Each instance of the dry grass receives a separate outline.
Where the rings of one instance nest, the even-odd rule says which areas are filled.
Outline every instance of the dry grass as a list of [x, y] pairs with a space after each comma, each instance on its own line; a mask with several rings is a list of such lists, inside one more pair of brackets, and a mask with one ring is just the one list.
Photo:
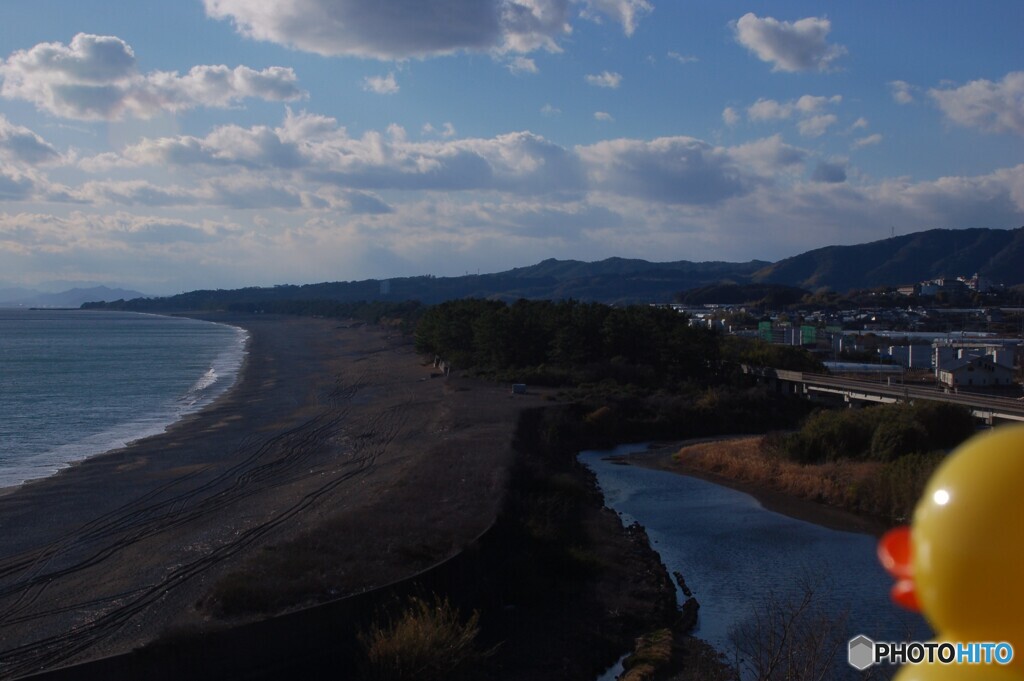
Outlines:
[[620, 681], [649, 681], [660, 670], [666, 667], [672, 657], [673, 635], [671, 629], [660, 629], [647, 634], [637, 639], [634, 651], [623, 663], [626, 672], [619, 677]]
[[446, 599], [435, 596], [429, 600], [412, 597], [403, 612], [392, 618], [376, 622], [371, 630], [360, 636], [367, 658], [367, 678], [377, 681], [430, 681], [465, 677], [471, 670], [472, 666], [487, 655], [475, 649], [475, 640], [479, 631], [479, 613], [474, 611], [464, 622], [459, 610]]
[[691, 468], [754, 484], [800, 498], [853, 509], [859, 506], [858, 491], [862, 490], [881, 474], [884, 464], [878, 462], [842, 460], [820, 464], [805, 465], [786, 460], [763, 450], [760, 436], [696, 444], [683, 448], [673, 456], [675, 462]]
[[888, 462], [841, 459], [818, 464], [801, 464], [785, 458], [773, 446], [766, 446], [761, 435], [692, 445], [683, 448], [673, 456], [674, 461], [685, 468], [717, 475], [802, 499], [823, 503], [896, 524], [907, 522], [931, 474], [944, 458], [944, 452], [905, 455]]

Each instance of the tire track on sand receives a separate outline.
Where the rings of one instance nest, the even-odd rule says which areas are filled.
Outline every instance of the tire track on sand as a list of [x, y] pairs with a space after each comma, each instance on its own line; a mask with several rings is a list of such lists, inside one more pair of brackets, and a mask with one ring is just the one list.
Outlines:
[[[347, 405], [364, 383], [360, 382], [336, 388], [329, 397], [329, 408], [302, 424], [259, 443], [243, 444], [240, 449], [251, 448], [242, 461], [195, 489], [175, 490], [181, 480], [172, 481], [125, 506], [87, 523], [82, 529], [28, 555], [15, 556], [0, 563], [0, 575], [7, 578], [0, 589], [0, 601], [4, 601], [0, 628], [27, 627], [61, 615], [78, 614], [78, 622], [63, 630], [42, 635], [0, 653], [0, 677], [10, 678], [67, 662], [119, 631], [124, 625], [181, 586], [256, 543], [274, 529], [288, 523], [353, 478], [370, 470], [405, 425], [408, 402], [381, 410], [356, 423], [344, 423], [351, 412]], [[273, 514], [269, 519], [223, 539], [207, 553], [168, 569], [158, 580], [126, 592], [90, 597], [74, 603], [42, 603], [47, 587], [62, 577], [92, 569], [122, 553], [127, 547], [172, 529], [193, 523], [234, 503], [308, 475], [308, 460], [343, 437], [343, 431], [362, 433], [361, 437], [348, 439], [344, 457], [331, 460], [330, 475], [316, 475], [324, 481]], [[100, 546], [68, 565], [55, 565], [57, 556], [91, 542]], [[99, 614], [83, 614], [92, 608]]]

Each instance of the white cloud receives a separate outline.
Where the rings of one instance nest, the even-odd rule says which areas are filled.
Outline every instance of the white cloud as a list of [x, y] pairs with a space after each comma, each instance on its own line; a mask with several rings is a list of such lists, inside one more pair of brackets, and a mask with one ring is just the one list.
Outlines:
[[716, 147], [697, 139], [686, 137], [667, 137], [648, 141], [627, 139], [611, 140], [576, 149], [585, 164], [592, 189], [604, 192], [673, 204], [709, 206], [749, 193], [758, 185], [771, 184], [775, 173], [799, 161], [803, 153], [775, 138], [733, 148]]
[[839, 104], [842, 100], [842, 96], [838, 95], [834, 95], [830, 97], [806, 95], [804, 95], [796, 100], [795, 106], [796, 110], [804, 114], [812, 114], [820, 111], [830, 104]]
[[16, 273], [27, 285], [57, 278], [103, 282], [113, 278], [138, 285], [145, 290], [152, 290], [148, 283], [174, 281], [175, 285], [169, 289], [176, 291], [188, 288], [197, 266], [213, 270], [238, 266], [238, 257], [250, 248], [243, 239], [244, 235], [234, 223], [206, 220], [190, 220], [129, 214], [124, 212], [95, 214], [74, 211], [65, 217], [32, 212], [0, 213], [0, 265], [10, 274]]
[[882, 135], [876, 133], [856, 140], [852, 145], [854, 149], [858, 149], [879, 144], [883, 139]]
[[585, 17], [597, 20], [607, 17], [620, 24], [627, 35], [632, 34], [640, 17], [652, 9], [647, 0], [433, 0], [382, 0], [374, 2], [359, 0], [204, 0], [205, 11], [213, 18], [230, 20], [239, 32], [252, 39], [268, 41], [327, 56], [357, 56], [388, 60], [441, 55], [464, 51], [507, 53], [526, 53], [537, 50], [560, 51], [557, 40], [571, 33], [572, 7], [579, 4]]
[[766, 185], [716, 206], [714, 211], [676, 215], [677, 224], [688, 224], [687, 245], [704, 242], [712, 244], [715, 253], [731, 246], [729, 260], [744, 257], [779, 258], [827, 245], [862, 243], [880, 238], [872, 226], [894, 224], [917, 228], [1014, 227], [1024, 221], [1024, 165], [974, 177], [946, 177], [933, 181], [885, 180], [871, 183], [829, 182], [819, 181], [799, 182], [783, 187]]
[[789, 119], [795, 116], [807, 116], [816, 114], [824, 109], [827, 105], [840, 103], [843, 99], [839, 94], [831, 97], [804, 95], [797, 99], [786, 102], [780, 102], [770, 99], [760, 99], [748, 108], [748, 118], [753, 121], [763, 121]]
[[23, 200], [31, 198], [35, 192], [36, 184], [32, 177], [14, 168], [5, 168], [0, 165], [0, 200], [5, 201], [11, 200], [14, 201]]
[[928, 93], [947, 117], [957, 124], [991, 133], [1002, 133], [1009, 132], [1024, 136], [1024, 71], [1009, 72], [1001, 81], [997, 82], [981, 79], [973, 81], [955, 89], [930, 89]]
[[653, 11], [653, 6], [646, 0], [584, 0], [583, 16], [593, 18], [599, 18], [601, 14], [607, 15], [621, 24], [627, 36], [631, 36], [636, 28], [640, 17]]
[[823, 18], [811, 17], [792, 22], [780, 21], [770, 17], [760, 18], [752, 13], [747, 13], [732, 25], [738, 42], [747, 48], [763, 61], [773, 63], [773, 71], [828, 71], [835, 60], [847, 52], [843, 46], [827, 44], [826, 38], [831, 28], [830, 20]]
[[517, 56], [508, 63], [507, 68], [514, 74], [535, 74], [540, 72], [533, 59], [521, 56]]
[[800, 170], [808, 155], [804, 149], [787, 144], [782, 139], [781, 134], [729, 148], [725, 148], [725, 152], [738, 164], [764, 179], [774, 178], [784, 173], [794, 173]]
[[4, 115], [0, 113], [0, 159], [6, 159], [33, 165], [57, 160], [60, 156], [54, 147], [28, 128], [11, 124]]
[[597, 120], [603, 122], [613, 122], [614, 120], [613, 116], [606, 112], [598, 111], [593, 114], [593, 117]]
[[912, 103], [914, 99], [913, 93], [916, 88], [907, 82], [901, 80], [898, 80], [887, 83], [894, 101], [900, 104], [904, 105]]
[[[110, 168], [131, 164], [140, 169], [151, 168], [197, 174], [195, 184], [166, 185], [139, 179], [88, 183], [70, 194], [79, 200], [119, 204], [159, 206], [214, 205], [245, 207], [316, 208], [325, 187], [352, 190], [489, 191], [523, 194], [572, 196], [594, 188], [610, 193], [640, 194], [674, 203], [709, 204], [762, 183], [775, 181], [777, 174], [802, 163], [806, 152], [781, 142], [778, 136], [736, 147], [714, 147], [693, 138], [676, 137], [653, 140], [613, 140], [569, 150], [530, 132], [509, 133], [490, 138], [455, 138], [455, 128], [447, 123], [442, 130], [424, 125], [423, 134], [441, 139], [411, 142], [402, 129], [392, 125], [385, 134], [373, 131], [354, 138], [331, 118], [289, 111], [281, 126], [222, 126], [204, 137], [183, 136], [144, 140], [123, 150], [119, 161], [106, 155], [79, 162], [84, 167], [91, 163]], [[594, 119], [609, 122], [614, 119], [605, 112], [597, 112]], [[225, 175], [224, 166], [235, 166], [238, 170]]]
[[399, 91], [399, 87], [397, 83], [393, 72], [389, 72], [386, 76], [374, 76], [364, 78], [363, 85], [364, 90], [378, 94], [394, 94]]
[[273, 129], [262, 126], [247, 128], [232, 125], [219, 127], [204, 138], [185, 136], [171, 138], [145, 139], [123, 150], [124, 158], [134, 163], [158, 166], [175, 167], [198, 165], [222, 166], [235, 165], [251, 168], [294, 168], [305, 163], [299, 143], [290, 139], [285, 128]]
[[440, 130], [436, 128], [429, 122], [424, 125], [422, 130], [425, 136], [439, 136], [445, 138], [451, 138], [455, 137], [457, 133], [456, 130], [451, 122], [445, 122]]
[[845, 182], [847, 178], [847, 171], [848, 163], [844, 160], [837, 160], [835, 161], [819, 161], [816, 166], [811, 176], [812, 181], [836, 184]]
[[[333, 120], [307, 114], [290, 114], [279, 128], [224, 126], [203, 138], [184, 136], [143, 141], [124, 150], [123, 155], [132, 162], [168, 168], [216, 167], [228, 164], [266, 173], [298, 173], [306, 183], [360, 189], [487, 190], [544, 193], [579, 189], [581, 172], [572, 153], [532, 133], [511, 133], [491, 138], [453, 139], [457, 131], [447, 122], [440, 132], [442, 141], [409, 142], [402, 130], [393, 125], [386, 135], [372, 130], [355, 139]], [[432, 125], [423, 131], [428, 134], [439, 134]]]
[[808, 137], [819, 137], [825, 133], [827, 129], [837, 122], [838, 118], [833, 114], [822, 114], [809, 117], [798, 122], [797, 126], [801, 135]]
[[74, 211], [67, 217], [28, 213], [0, 213], [0, 242], [16, 235], [26, 252], [36, 250], [52, 253], [104, 247], [119, 249], [121, 243], [165, 245], [172, 242], [207, 243], [239, 233], [237, 227], [230, 223], [211, 221], [189, 221], [136, 215], [124, 212], [109, 214], [94, 214]]
[[540, 112], [545, 116], [556, 116], [561, 114], [562, 112], [559, 108], [555, 107], [549, 103], [542, 106]]
[[[491, 271], [547, 257], [597, 259], [612, 256], [717, 259], [779, 258], [833, 243], [855, 243], [877, 238], [866, 226], [890, 224], [926, 227], [1013, 226], [1024, 220], [1024, 165], [974, 177], [945, 177], [932, 181], [843, 179], [853, 173], [847, 159], [817, 157], [774, 136], [736, 147], [717, 146], [693, 138], [617, 139], [565, 150], [525, 131], [487, 139], [462, 139], [413, 144], [396, 131], [352, 139], [330, 119], [300, 113], [274, 129], [283, 144], [296, 144], [306, 166], [288, 169], [243, 167], [209, 174], [188, 185], [140, 181], [88, 183], [73, 190], [103, 205], [95, 214], [75, 211], [64, 217], [37, 213], [0, 213], [0, 267], [8, 278], [41, 279], [73, 267], [87, 279], [109, 274], [114, 265], [124, 281], [175, 281], [193, 289], [199, 280], [234, 286], [336, 278], [339, 265], [354, 278], [412, 271], [458, 274], [471, 263]], [[0, 193], [19, 201], [26, 191], [18, 186], [33, 179], [0, 171]], [[275, 209], [270, 211], [234, 211], [230, 222], [204, 220], [199, 206]], [[449, 164], [462, 153], [476, 157], [480, 183]], [[404, 177], [419, 162], [433, 184]], [[317, 163], [339, 171], [318, 182], [311, 171]], [[360, 155], [348, 169], [330, 153]], [[390, 190], [385, 193], [352, 186], [369, 180]], [[577, 178], [567, 183], [565, 170], [575, 163]], [[170, 168], [185, 177], [197, 166]], [[553, 191], [516, 190], [547, 184]], [[424, 159], [441, 163], [432, 170]]]
[[586, 82], [592, 85], [605, 88], [617, 89], [623, 80], [621, 74], [614, 72], [604, 71], [599, 74], [589, 74], [585, 76]]
[[673, 51], [669, 51], [667, 54], [668, 57], [680, 63], [685, 64], [694, 63], [699, 61], [698, 57], [693, 56], [683, 55], [677, 52]]
[[869, 124], [868, 120], [863, 117], [859, 117], [850, 127], [850, 131], [854, 130], [868, 128]]
[[760, 99], [748, 108], [747, 115], [750, 120], [756, 122], [797, 119], [797, 127], [801, 135], [808, 137], [819, 137], [838, 121], [838, 117], [832, 113], [823, 113], [828, 106], [838, 104], [842, 101], [842, 97], [838, 95], [830, 97], [805, 95], [795, 100], [784, 102], [768, 99]]
[[156, 71], [146, 74], [139, 74], [133, 49], [120, 38], [79, 33], [68, 46], [61, 43], [41, 43], [29, 49], [15, 52], [0, 64], [0, 74], [4, 80], [0, 93], [3, 97], [29, 101], [39, 109], [61, 117], [83, 120], [114, 120], [128, 117], [149, 118], [166, 111], [176, 112], [198, 107], [228, 107], [250, 97], [275, 101], [295, 100], [305, 95], [298, 89], [295, 73], [291, 68], [271, 67], [258, 71], [241, 65], [232, 69], [222, 65], [192, 67], [186, 74]]
[[748, 118], [753, 121], [764, 121], [781, 119], [785, 119], [791, 117], [793, 112], [793, 108], [779, 103], [778, 101], [770, 99], [760, 99], [749, 107], [747, 111]]
[[730, 127], [735, 126], [740, 120], [740, 114], [732, 107], [726, 107], [722, 113], [723, 122]]
[[[927, 226], [1008, 226], [1024, 220], [1024, 166], [980, 177], [946, 178], [934, 182], [870, 181], [842, 158], [829, 158], [784, 142], [780, 134], [731, 147], [692, 138], [614, 139], [567, 149], [526, 130], [487, 138], [444, 137], [444, 127], [424, 127], [424, 140], [412, 140], [398, 125], [354, 136], [330, 117], [289, 112], [279, 126], [223, 126], [202, 137], [184, 135], [142, 141], [123, 150], [118, 156], [91, 159], [122, 173], [122, 179], [88, 182], [70, 189], [40, 184], [37, 178], [0, 170], [0, 192], [14, 202], [64, 191], [68, 200], [87, 201], [110, 211], [159, 214], [155, 224], [118, 237], [92, 227], [80, 246], [127, 252], [158, 246], [195, 255], [191, 248], [210, 249], [203, 262], [231, 263], [244, 248], [247, 271], [255, 261], [270, 267], [279, 279], [329, 277], [340, 257], [360, 268], [360, 276], [380, 276], [380, 266], [432, 271], [450, 261], [453, 253], [485, 266], [499, 253], [528, 261], [545, 257], [649, 256], [652, 248], [666, 257], [780, 257], [831, 243], [856, 242], [865, 224], [890, 223]], [[213, 207], [254, 226], [228, 234], [204, 227], [194, 217]], [[828, 114], [831, 98], [788, 101], [791, 120], [806, 121]], [[0, 266], [5, 265], [6, 238], [0, 233]], [[241, 284], [252, 284], [251, 275], [239, 270]], [[131, 164], [131, 178], [118, 167]], [[20, 247], [34, 249], [28, 236]]]

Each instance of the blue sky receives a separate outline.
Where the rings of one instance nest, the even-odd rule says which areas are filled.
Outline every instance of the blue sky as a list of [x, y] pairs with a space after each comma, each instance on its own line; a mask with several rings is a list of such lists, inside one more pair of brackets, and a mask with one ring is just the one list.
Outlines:
[[1015, 228], [1024, 224], [1024, 5], [1016, 0], [842, 3], [621, 0], [223, 0], [133, 1], [6, 0], [0, 4], [0, 286], [58, 287], [66, 283], [120, 284], [155, 294], [202, 288], [502, 270], [552, 257], [592, 260], [618, 255], [656, 260], [775, 260], [819, 246], [870, 241], [929, 228]]

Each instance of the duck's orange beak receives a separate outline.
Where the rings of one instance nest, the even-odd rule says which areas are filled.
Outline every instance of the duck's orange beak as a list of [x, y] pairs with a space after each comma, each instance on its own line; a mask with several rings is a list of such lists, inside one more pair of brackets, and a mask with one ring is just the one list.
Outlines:
[[879, 541], [877, 550], [879, 559], [883, 566], [897, 581], [890, 591], [891, 598], [899, 605], [911, 611], [919, 612], [920, 608], [915, 589], [913, 578], [911, 538], [911, 528], [907, 526], [901, 526], [888, 531]]

